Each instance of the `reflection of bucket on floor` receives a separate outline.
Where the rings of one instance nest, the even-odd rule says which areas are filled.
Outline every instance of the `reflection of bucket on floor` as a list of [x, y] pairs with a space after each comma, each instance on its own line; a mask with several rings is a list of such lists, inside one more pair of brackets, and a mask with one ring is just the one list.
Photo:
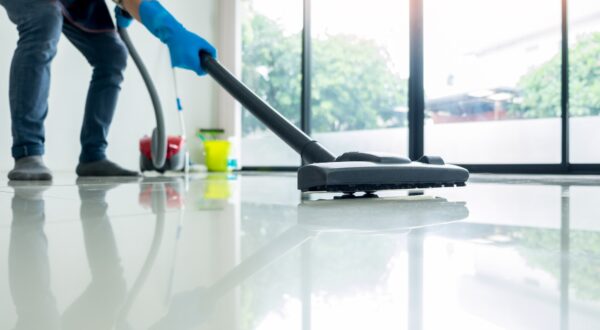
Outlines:
[[226, 172], [228, 169], [228, 159], [230, 146], [230, 142], [222, 140], [208, 140], [204, 142], [206, 165], [209, 171], [218, 172]]
[[212, 173], [208, 175], [204, 188], [204, 193], [203, 198], [207, 200], [227, 200], [230, 196], [230, 184], [229, 179], [230, 173]]

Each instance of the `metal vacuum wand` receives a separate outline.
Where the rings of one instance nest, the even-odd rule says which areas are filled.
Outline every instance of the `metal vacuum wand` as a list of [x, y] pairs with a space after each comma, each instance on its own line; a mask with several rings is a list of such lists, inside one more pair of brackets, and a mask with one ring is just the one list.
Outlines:
[[308, 163], [318, 163], [331, 162], [335, 161], [335, 156], [318, 142], [299, 129], [272, 107], [265, 102], [240, 81], [207, 52], [201, 52], [200, 57], [202, 68], [249, 111], [254, 115], [265, 125], [288, 145], [301, 155], [301, 158]]

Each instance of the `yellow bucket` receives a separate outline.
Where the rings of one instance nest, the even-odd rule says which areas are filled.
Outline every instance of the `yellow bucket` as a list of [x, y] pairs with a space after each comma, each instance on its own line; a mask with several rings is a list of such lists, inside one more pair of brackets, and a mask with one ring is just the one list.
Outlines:
[[230, 147], [230, 142], [222, 140], [208, 140], [204, 141], [205, 157], [207, 167], [209, 171], [216, 172], [226, 172], [228, 169], [228, 159]]

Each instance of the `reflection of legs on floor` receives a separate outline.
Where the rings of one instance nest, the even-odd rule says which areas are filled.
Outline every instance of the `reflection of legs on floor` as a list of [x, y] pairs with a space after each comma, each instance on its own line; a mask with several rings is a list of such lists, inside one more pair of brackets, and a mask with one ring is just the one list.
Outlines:
[[88, 262], [93, 280], [82, 294], [65, 312], [63, 316], [64, 329], [112, 329], [126, 294], [126, 285], [113, 231], [107, 213], [108, 205], [105, 200], [106, 191], [114, 186], [108, 186], [104, 189], [96, 187], [90, 188], [81, 185], [79, 191], [81, 202], [80, 214]]
[[15, 196], [12, 201], [13, 218], [9, 249], [9, 281], [12, 298], [17, 312], [18, 318], [15, 329], [60, 329], [60, 320], [55, 299], [50, 289], [50, 270], [47, 249], [47, 239], [43, 230], [45, 217], [44, 212], [44, 204], [40, 190], [15, 188]]

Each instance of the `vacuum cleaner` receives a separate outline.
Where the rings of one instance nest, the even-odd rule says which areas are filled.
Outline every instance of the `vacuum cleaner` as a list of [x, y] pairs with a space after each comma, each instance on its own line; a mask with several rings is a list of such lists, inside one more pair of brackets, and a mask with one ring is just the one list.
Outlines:
[[[232, 74], [207, 52], [200, 52], [201, 67], [247, 109], [280, 138], [298, 153], [305, 164], [298, 170], [298, 189], [304, 192], [326, 192], [343, 193], [347, 197], [353, 197], [355, 192], [364, 192], [366, 197], [376, 197], [375, 191], [393, 189], [413, 189], [464, 186], [469, 177], [469, 172], [461, 167], [445, 163], [441, 157], [433, 156], [424, 156], [414, 162], [403, 156], [352, 151], [343, 154], [337, 157], [294, 125], [254, 93]], [[143, 78], [153, 103], [157, 125], [150, 137], [145, 137], [140, 140], [140, 168], [142, 172], [153, 170], [163, 173], [168, 170], [182, 170], [188, 162], [185, 147], [185, 133], [180, 136], [166, 136], [164, 118], [158, 94], [147, 70], [129, 37], [126, 29], [119, 28], [118, 31]], [[177, 104], [182, 132], [185, 132], [181, 102], [177, 96]], [[176, 80], [174, 75], [175, 90], [177, 94]]]
[[401, 156], [353, 151], [345, 153], [337, 157], [294, 125], [254, 93], [207, 52], [199, 52], [202, 68], [249, 111], [300, 155], [305, 165], [298, 170], [298, 189], [304, 192], [325, 192], [344, 193], [344, 196], [352, 197], [357, 192], [365, 192], [365, 197], [376, 197], [375, 191], [393, 189], [411, 189], [464, 186], [469, 177], [469, 172], [462, 167], [446, 164], [440, 156], [424, 156], [416, 161]]
[[[185, 127], [183, 117], [183, 108], [179, 96], [176, 95], [177, 106], [181, 130], [181, 135], [167, 136], [166, 132], [165, 121], [161, 102], [159, 98], [158, 93], [145, 65], [130, 38], [126, 29], [122, 28], [118, 28], [118, 32], [143, 79], [151, 99], [156, 117], [156, 127], [153, 131], [151, 136], [146, 136], [141, 139], [139, 143], [140, 153], [140, 168], [141, 172], [150, 171], [156, 171], [160, 173], [167, 171], [180, 171], [186, 169], [189, 161], [185, 143]], [[175, 93], [178, 94], [175, 74], [174, 72]]]

